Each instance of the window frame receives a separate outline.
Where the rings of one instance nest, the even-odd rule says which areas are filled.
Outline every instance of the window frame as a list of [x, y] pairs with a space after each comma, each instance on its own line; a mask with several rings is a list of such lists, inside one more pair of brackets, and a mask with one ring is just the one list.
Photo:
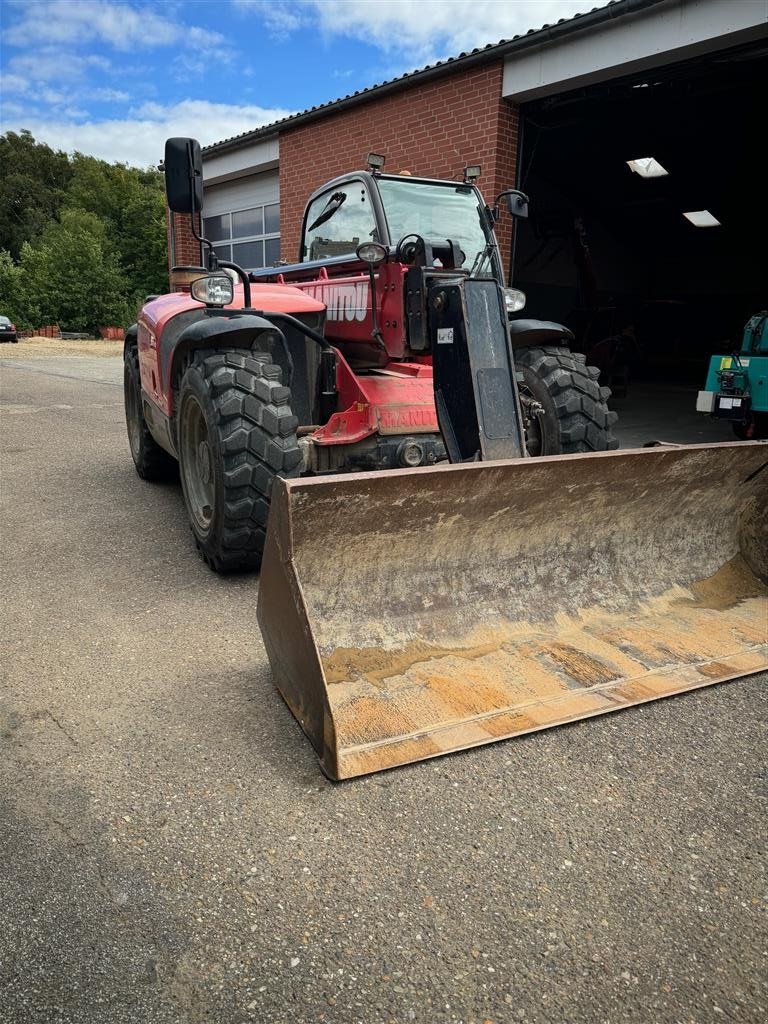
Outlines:
[[[276, 202], [254, 203], [231, 209], [224, 213], [211, 215], [210, 219], [217, 218], [228, 218], [229, 228], [229, 233], [226, 237], [212, 241], [213, 247], [219, 258], [231, 262], [237, 262], [233, 257], [233, 250], [236, 245], [246, 243], [261, 242], [262, 266], [258, 267], [242, 265], [244, 270], [251, 270], [270, 269], [266, 264], [266, 241], [281, 240], [281, 232], [266, 232], [234, 237], [233, 232], [233, 215], [259, 209], [262, 211], [262, 225], [266, 228], [266, 208], [274, 206], [278, 207], [278, 219], [280, 215], [280, 203], [279, 198]], [[219, 251], [221, 247], [227, 247], [229, 254], [225, 256]], [[206, 216], [203, 220], [204, 234]]]
[[[380, 198], [377, 192], [362, 175], [357, 175], [335, 180], [313, 194], [307, 202], [302, 222], [302, 232], [300, 240], [299, 263], [318, 262], [304, 256], [305, 243], [308, 221], [310, 210], [314, 204], [324, 199], [328, 200], [333, 194], [341, 189], [361, 185], [365, 190], [374, 227], [380, 236], [382, 222], [380, 204]], [[336, 258], [340, 259], [355, 255], [354, 252]], [[361, 239], [360, 244], [366, 239]]]

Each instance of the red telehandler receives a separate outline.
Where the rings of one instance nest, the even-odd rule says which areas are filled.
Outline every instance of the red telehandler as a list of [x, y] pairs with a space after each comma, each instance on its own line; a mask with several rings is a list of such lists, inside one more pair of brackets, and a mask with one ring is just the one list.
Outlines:
[[[504, 286], [494, 228], [502, 199], [513, 216], [527, 213], [527, 197], [510, 188], [489, 208], [472, 181], [436, 181], [383, 173], [373, 158], [369, 170], [339, 177], [309, 197], [298, 263], [250, 273], [218, 258], [207, 241], [208, 267], [176, 268], [180, 291], [148, 301], [125, 341], [125, 389], [128, 432], [136, 470], [147, 480], [165, 475], [177, 461], [192, 532], [203, 558], [217, 571], [261, 568], [258, 617], [278, 688], [311, 740], [329, 777], [345, 778], [605, 712], [768, 668], [768, 445], [756, 443], [617, 451], [604, 391], [560, 324], [508, 318], [522, 297]], [[171, 210], [190, 213], [193, 231], [202, 208], [202, 156], [195, 140], [171, 138], [166, 145], [166, 189]]]

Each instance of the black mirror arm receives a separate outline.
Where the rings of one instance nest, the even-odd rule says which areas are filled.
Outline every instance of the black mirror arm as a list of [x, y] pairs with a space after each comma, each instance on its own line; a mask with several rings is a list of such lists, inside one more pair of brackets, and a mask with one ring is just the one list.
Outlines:
[[499, 209], [500, 199], [507, 198], [509, 212], [512, 216], [527, 217], [528, 213], [529, 197], [521, 191], [516, 189], [509, 189], [501, 192], [496, 198], [494, 205], [495, 210]]
[[202, 210], [196, 209], [194, 185], [194, 170], [190, 170], [190, 190], [192, 197], [192, 203], [193, 207], [190, 217], [190, 224], [193, 237], [202, 244], [208, 246], [208, 255], [207, 262], [209, 271], [214, 272], [218, 269], [218, 260], [212, 242], [199, 233], [196, 228], [196, 214], [200, 214], [202, 224]]
[[[235, 271], [243, 284], [244, 294], [244, 309], [251, 309], [251, 293], [250, 280], [246, 271], [236, 264], [226, 261], [221, 261], [217, 260], [218, 267]], [[211, 253], [216, 260], [215, 254], [211, 248]]]
[[[190, 217], [191, 230], [194, 238], [199, 242], [208, 247], [207, 268], [210, 272], [215, 272], [220, 264], [214, 250], [212, 242], [197, 232], [195, 224], [195, 218], [196, 214], [194, 211]], [[221, 265], [227, 265], [222, 263]]]

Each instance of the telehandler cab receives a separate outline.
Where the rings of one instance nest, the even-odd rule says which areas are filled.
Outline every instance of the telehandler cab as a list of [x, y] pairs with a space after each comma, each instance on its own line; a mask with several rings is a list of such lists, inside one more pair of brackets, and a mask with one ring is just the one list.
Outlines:
[[[488, 208], [472, 181], [434, 181], [381, 173], [379, 159], [368, 170], [337, 178], [309, 197], [298, 263], [249, 273], [218, 258], [207, 240], [208, 267], [174, 268], [179, 291], [148, 301], [125, 341], [125, 399], [130, 447], [140, 476], [162, 477], [177, 461], [192, 531], [203, 558], [217, 571], [262, 567], [257, 614], [278, 688], [309, 737], [329, 777], [345, 778], [623, 707], [768, 668], [768, 471], [768, 446], [754, 443], [616, 452], [606, 394], [580, 356], [570, 354], [568, 331], [556, 324], [507, 318], [522, 298], [504, 287], [493, 226], [503, 198], [514, 215], [527, 212], [527, 197], [510, 189]], [[194, 231], [202, 206], [202, 160], [195, 140], [169, 139], [164, 160], [169, 208], [190, 214]]]

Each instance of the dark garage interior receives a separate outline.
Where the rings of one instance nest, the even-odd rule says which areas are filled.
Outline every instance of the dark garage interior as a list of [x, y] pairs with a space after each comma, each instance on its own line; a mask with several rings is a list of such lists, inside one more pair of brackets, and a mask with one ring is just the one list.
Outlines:
[[[696, 390], [703, 386], [710, 354], [738, 349], [747, 319], [768, 305], [766, 175], [763, 138], [768, 88], [768, 46], [763, 42], [712, 54], [658, 70], [587, 87], [523, 105], [519, 185], [531, 198], [531, 218], [517, 223], [513, 280], [529, 297], [524, 315], [563, 321], [575, 332], [578, 350], [587, 352], [589, 362], [600, 366], [622, 419], [644, 419], [650, 399], [669, 435], [677, 415], [693, 426], [696, 436], [670, 436], [669, 440], [728, 439], [727, 425], [694, 412]], [[683, 214], [697, 214], [715, 226], [696, 226]], [[637, 173], [627, 161], [642, 161]]]

